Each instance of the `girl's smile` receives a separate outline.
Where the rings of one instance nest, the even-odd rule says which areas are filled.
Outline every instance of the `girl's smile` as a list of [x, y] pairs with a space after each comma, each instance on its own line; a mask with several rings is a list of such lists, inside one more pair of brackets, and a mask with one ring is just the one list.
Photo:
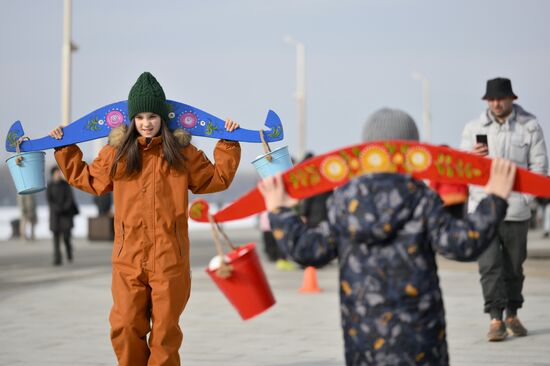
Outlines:
[[135, 115], [134, 120], [136, 128], [140, 135], [147, 138], [150, 137], [155, 137], [158, 133], [160, 129], [161, 124], [161, 120], [160, 116], [154, 113], [148, 112], [142, 112]]

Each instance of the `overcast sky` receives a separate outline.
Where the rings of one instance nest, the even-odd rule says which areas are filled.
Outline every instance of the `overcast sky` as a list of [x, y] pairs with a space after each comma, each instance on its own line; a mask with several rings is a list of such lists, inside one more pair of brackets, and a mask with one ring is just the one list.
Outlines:
[[[282, 40], [286, 34], [305, 43], [307, 58], [307, 148], [318, 153], [359, 142], [362, 125], [370, 113], [384, 106], [400, 108], [411, 114], [420, 127], [422, 123], [422, 85], [411, 77], [412, 71], [417, 70], [431, 81], [432, 142], [458, 146], [464, 123], [479, 115], [486, 106], [481, 99], [487, 79], [499, 76], [511, 77], [519, 104], [539, 117], [546, 136], [550, 136], [549, 70], [550, 58], [550, 1], [409, 0], [353, 1], [291, 0], [111, 1], [103, 0], [85, 1], [73, 0], [73, 39], [80, 49], [73, 56], [72, 120], [76, 119], [103, 105], [126, 99], [130, 88], [142, 71], [151, 71], [163, 86], [168, 98], [191, 104], [222, 118], [231, 117], [250, 129], [262, 128], [268, 109], [274, 109], [282, 119], [290, 151], [297, 150], [296, 104], [293, 98], [295, 86], [295, 48]], [[27, 134], [32, 138], [42, 137], [61, 121], [61, 58], [63, 0], [0, 0], [0, 46], [0, 132], [2, 147], [11, 122], [21, 120]], [[262, 151], [260, 145], [244, 143], [241, 169], [252, 169], [249, 162]], [[211, 156], [212, 143], [207, 138], [196, 138], [194, 142]], [[86, 157], [91, 158], [92, 148], [86, 148]], [[9, 155], [2, 149], [2, 161]]]

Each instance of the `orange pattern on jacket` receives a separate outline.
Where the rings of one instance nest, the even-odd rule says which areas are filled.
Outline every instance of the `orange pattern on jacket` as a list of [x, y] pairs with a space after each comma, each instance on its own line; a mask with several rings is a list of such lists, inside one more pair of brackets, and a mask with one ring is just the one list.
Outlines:
[[[191, 144], [180, 149], [186, 159], [184, 171], [172, 170], [162, 155], [162, 137], [155, 137], [147, 146], [144, 137], [138, 137], [142, 167], [140, 172], [130, 177], [120, 177], [124, 167], [123, 159], [118, 165], [114, 179], [110, 178], [109, 173], [117, 148], [108, 145], [103, 148], [96, 159], [89, 165], [82, 161], [82, 151], [74, 144], [56, 150], [55, 157], [68, 182], [75, 187], [98, 196], [109, 191], [114, 192], [115, 218], [115, 238], [112, 255], [112, 294], [114, 303], [110, 314], [111, 340], [120, 365], [129, 366], [180, 365], [178, 352], [182, 341], [182, 334], [178, 322], [188, 300], [191, 288], [188, 229], [188, 189], [195, 193], [212, 193], [228, 188], [238, 168], [241, 152], [239, 143], [220, 140], [214, 150], [215, 165], [211, 163], [203, 153]], [[151, 331], [148, 345], [145, 337]]]

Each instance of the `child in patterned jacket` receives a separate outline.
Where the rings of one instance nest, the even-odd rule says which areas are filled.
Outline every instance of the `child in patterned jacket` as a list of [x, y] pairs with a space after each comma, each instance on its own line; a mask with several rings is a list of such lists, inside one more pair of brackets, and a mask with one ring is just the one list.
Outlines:
[[[270, 217], [271, 226], [279, 246], [300, 264], [320, 266], [335, 258], [339, 259], [341, 314], [347, 365], [448, 365], [444, 309], [437, 271], [436, 252], [453, 260], [468, 261], [475, 259], [487, 248], [506, 212], [507, 202], [515, 177], [515, 166], [507, 160], [494, 159], [490, 178], [485, 188], [488, 195], [473, 213], [462, 219], [455, 218], [446, 212], [439, 196], [422, 182], [405, 175], [390, 173], [375, 173], [357, 177], [335, 191], [333, 197], [327, 204], [329, 217], [315, 228], [308, 228], [289, 207], [296, 203], [285, 192], [281, 176], [271, 177], [259, 183]], [[418, 131], [411, 117], [399, 110], [382, 109], [368, 119], [364, 132], [363, 141], [395, 139], [418, 140]]]

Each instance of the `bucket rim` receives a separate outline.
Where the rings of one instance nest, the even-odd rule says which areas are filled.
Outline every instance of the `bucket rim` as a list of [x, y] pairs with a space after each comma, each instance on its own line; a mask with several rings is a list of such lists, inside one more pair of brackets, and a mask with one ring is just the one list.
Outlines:
[[[237, 251], [245, 248], [249, 248], [248, 252], [235, 258], [230, 261], [227, 262], [227, 264], [234, 264], [241, 261], [246, 257], [250, 255], [255, 250], [256, 246], [255, 242], [251, 242], [246, 244], [240, 245], [237, 249]], [[218, 269], [219, 268], [211, 269], [207, 266], [205, 269], [205, 272], [210, 273], [215, 273]]]
[[13, 155], [6, 159], [5, 161], [6, 163], [10, 160], [17, 157], [25, 155], [38, 154], [46, 155], [46, 152], [42, 151], [30, 151], [26, 152], [22, 152], [18, 154]]
[[271, 151], [271, 152], [266, 153], [257, 157], [251, 162], [252, 164], [261, 159], [265, 158], [266, 156], [274, 154], [274, 153], [284, 149], [288, 149], [288, 145], [284, 145], [276, 149]]

